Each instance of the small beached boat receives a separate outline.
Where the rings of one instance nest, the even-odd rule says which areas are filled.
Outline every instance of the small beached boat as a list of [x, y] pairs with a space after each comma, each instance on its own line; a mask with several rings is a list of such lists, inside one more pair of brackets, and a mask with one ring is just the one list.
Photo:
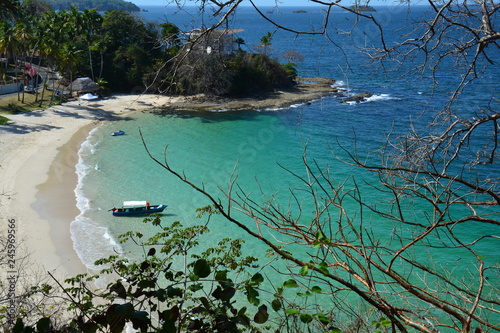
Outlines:
[[115, 132], [114, 132], [110, 135], [115, 136], [123, 135], [126, 133], [122, 130], [120, 130]]
[[162, 204], [158, 205], [152, 205], [146, 201], [125, 201], [120, 209], [115, 207], [111, 209], [113, 216], [128, 216], [147, 215], [155, 213], [159, 213], [163, 211], [167, 206]]

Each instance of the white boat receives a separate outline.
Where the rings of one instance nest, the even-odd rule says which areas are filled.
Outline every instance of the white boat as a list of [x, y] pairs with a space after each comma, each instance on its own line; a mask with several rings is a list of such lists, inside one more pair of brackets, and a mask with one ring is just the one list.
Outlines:
[[126, 216], [147, 215], [161, 212], [168, 206], [163, 204], [157, 205], [152, 205], [146, 201], [124, 201], [121, 208], [117, 208], [113, 207], [111, 210], [114, 216]]

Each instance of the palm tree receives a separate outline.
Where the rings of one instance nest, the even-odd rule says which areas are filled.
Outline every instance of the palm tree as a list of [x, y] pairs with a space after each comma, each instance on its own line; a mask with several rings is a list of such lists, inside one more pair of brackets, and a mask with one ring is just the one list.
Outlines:
[[46, 37], [41, 37], [39, 45], [39, 51], [40, 57], [44, 57], [46, 59], [48, 66], [45, 77], [39, 107], [41, 107], [43, 102], [45, 91], [48, 86], [49, 73], [49, 68], [50, 68], [53, 67], [54, 61], [57, 55], [58, 51], [58, 46], [53, 39]]
[[102, 22], [102, 16], [94, 9], [90, 10], [84, 10], [82, 16], [83, 22], [83, 38], [88, 47], [88, 51], [89, 63], [91, 74], [92, 80], [95, 80], [93, 64], [92, 51], [99, 51], [99, 45], [98, 40], [101, 34], [100, 29]]
[[[9, 57], [12, 57], [14, 60], [15, 80], [17, 84], [18, 77], [17, 54], [19, 47], [19, 42], [16, 36], [14, 28], [7, 22], [0, 22], [0, 53], [3, 53], [7, 59], [6, 64], [6, 72], [9, 65]], [[19, 91], [19, 85], [18, 88], [18, 100], [20, 100]]]
[[[32, 54], [32, 51], [35, 40], [33, 33], [28, 25], [21, 21], [17, 21], [14, 26], [14, 34], [16, 38], [19, 42], [19, 47], [18, 52], [20, 52], [21, 58], [23, 63], [26, 63], [28, 58], [28, 54]], [[24, 103], [24, 90], [23, 88], [22, 97], [22, 103]], [[31, 57], [29, 63], [31, 68], [32, 57]], [[25, 86], [28, 84], [25, 80]]]
[[[60, 59], [61, 69], [65, 70], [66, 74], [69, 74], [70, 82], [73, 82], [73, 73], [74, 67], [78, 64], [81, 59], [82, 50], [78, 49], [76, 45], [70, 42], [69, 42], [62, 45], [61, 50]], [[70, 89], [70, 96], [72, 92]], [[62, 94], [61, 97], [62, 100]]]
[[260, 44], [263, 48], [264, 50], [264, 54], [266, 54], [266, 56], [269, 52], [269, 49], [271, 44], [272, 36], [271, 32], [267, 32], [267, 34], [263, 36], [260, 40]]
[[[49, 68], [54, 68], [59, 55], [60, 45], [66, 37], [63, 27], [62, 14], [54, 11], [46, 11], [43, 15], [37, 22], [38, 36], [41, 39], [39, 48], [41, 53], [45, 58]], [[48, 72], [47, 70], [45, 82], [42, 92], [42, 97], [39, 105], [41, 107], [45, 90], [48, 86]], [[52, 92], [50, 103], [52, 105], [56, 91], [53, 81]]]

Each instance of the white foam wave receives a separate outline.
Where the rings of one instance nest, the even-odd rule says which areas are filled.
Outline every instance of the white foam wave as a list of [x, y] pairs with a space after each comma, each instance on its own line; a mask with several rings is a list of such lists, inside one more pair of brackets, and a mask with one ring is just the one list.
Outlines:
[[[375, 94], [373, 95], [365, 98], [361, 100], [351, 101], [347, 101], [343, 104], [349, 105], [353, 105], [364, 104], [364, 103], [381, 101], [390, 100], [399, 100], [399, 98], [394, 97], [389, 94]], [[352, 93], [350, 96], [354, 96]]]
[[95, 144], [91, 143], [92, 136], [96, 129], [93, 129], [89, 134], [86, 139], [82, 144], [78, 152], [78, 162], [76, 166], [76, 171], [78, 179], [77, 185], [75, 189], [75, 194], [78, 208], [81, 214], [85, 212], [90, 208], [89, 201], [85, 196], [83, 192], [83, 182], [85, 178], [88, 174], [92, 168], [91, 166], [86, 164], [85, 160], [89, 155], [93, 154], [93, 148]]
[[122, 251], [121, 247], [113, 239], [106, 228], [98, 226], [90, 219], [81, 215], [80, 215], [71, 223], [70, 230], [74, 248], [83, 264], [88, 268], [92, 270], [99, 270], [103, 268], [95, 264], [95, 261], [117, 253], [121, 253]]
[[89, 157], [94, 154], [98, 139], [95, 135], [98, 128], [94, 128], [89, 134], [78, 153], [79, 159], [76, 167], [76, 171], [78, 178], [78, 182], [75, 191], [77, 206], [80, 213], [70, 225], [70, 230], [74, 248], [80, 259], [85, 266], [92, 270], [103, 269], [95, 265], [95, 261], [121, 251], [121, 247], [110, 235], [107, 228], [98, 225], [87, 216], [91, 208], [91, 202], [85, 195], [83, 188], [83, 183], [91, 171], [99, 169], [97, 165], [93, 166], [88, 164]]
[[393, 100], [398, 99], [388, 94], [379, 94], [377, 95], [372, 95], [371, 97], [367, 98], [366, 97], [366, 102], [371, 102], [383, 100]]
[[332, 85], [332, 87], [345, 87], [348, 85], [344, 82], [346, 81], [339, 80], [336, 80]]

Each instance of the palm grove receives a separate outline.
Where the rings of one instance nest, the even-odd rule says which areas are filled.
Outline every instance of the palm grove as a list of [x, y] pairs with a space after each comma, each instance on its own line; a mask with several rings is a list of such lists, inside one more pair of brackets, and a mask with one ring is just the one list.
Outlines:
[[[408, 67], [408, 75], [424, 75], [431, 68], [431, 76], [441, 70], [441, 64], [452, 59], [463, 78], [441, 107], [430, 110], [403, 135], [389, 138], [378, 159], [368, 159], [351, 151], [344, 152], [355, 174], [359, 169], [377, 174], [379, 182], [369, 185], [371, 196], [383, 198], [380, 202], [369, 201], [364, 194], [365, 187], [353, 180], [335, 180], [325, 168], [303, 156], [304, 174], [291, 173], [296, 180], [288, 207], [283, 207], [270, 196], [260, 201], [253, 200], [232, 180], [223, 200], [186, 178], [182, 171], [173, 169], [166, 156], [150, 156], [164, 169], [206, 196], [213, 204], [198, 210], [204, 225], [185, 228], [178, 222], [165, 226], [158, 217], [145, 220], [159, 227], [159, 233], [149, 239], [138, 233], [131, 232], [121, 236], [122, 241], [132, 241], [145, 249], [143, 259], [133, 262], [117, 256], [100, 261], [108, 267], [103, 273], [118, 274], [121, 278], [99, 291], [92, 289], [92, 282], [98, 276], [78, 276], [63, 283], [43, 280], [16, 303], [21, 309], [15, 325], [15, 331], [121, 331], [127, 323], [140, 331], [177, 332], [297, 331], [338, 332], [438, 332], [442, 331], [483, 332], [499, 330], [500, 294], [498, 261], [486, 261], [478, 247], [485, 241], [498, 245], [499, 207], [498, 177], [484, 171], [497, 165], [499, 102], [494, 92], [468, 113], [458, 113], [456, 106], [482, 76], [497, 65], [500, 33], [496, 29], [499, 5], [489, 1], [474, 3], [428, 1], [434, 14], [430, 20], [416, 23], [413, 33], [396, 45], [386, 45], [382, 25], [369, 13], [355, 12], [359, 20], [373, 21], [380, 35], [380, 48], [366, 50], [376, 62], [388, 69], [405, 64], [418, 52], [425, 61]], [[203, 251], [196, 251], [215, 214], [267, 245], [269, 258], [284, 262], [288, 268], [285, 283], [271, 287], [256, 258], [244, 256], [244, 241], [224, 239]], [[463, 260], [446, 267], [429, 259], [436, 252], [460, 251]], [[199, 3], [214, 6], [222, 22], [240, 5], [240, 1]], [[301, 255], [294, 255], [273, 238], [266, 237], [267, 231], [281, 235], [304, 249]], [[339, 2], [313, 1], [327, 12], [337, 7], [347, 11], [353, 10]], [[165, 79], [183, 72], [195, 74], [194, 66], [163, 71]], [[484, 225], [490, 226], [488, 233], [463, 238], [463, 230], [473, 230]], [[387, 226], [388, 237], [382, 237], [375, 231], [373, 218]], [[134, 75], [136, 63], [131, 62], [124, 76]], [[312, 218], [306, 222], [301, 219], [302, 213], [313, 210]], [[59, 299], [67, 301], [66, 317], [58, 315], [65, 306]], [[236, 210], [254, 222], [251, 228]], [[474, 147], [468, 143], [479, 140], [485, 144]], [[332, 150], [332, 158], [336, 158], [335, 151], [343, 149], [341, 144]], [[357, 202], [356, 211], [345, 210]], [[168, 84], [169, 80], [159, 80], [156, 84]], [[322, 35], [327, 30], [308, 33]], [[325, 26], [332, 24], [326, 15]], [[179, 58], [189, 59], [192, 55], [186, 54]]]

